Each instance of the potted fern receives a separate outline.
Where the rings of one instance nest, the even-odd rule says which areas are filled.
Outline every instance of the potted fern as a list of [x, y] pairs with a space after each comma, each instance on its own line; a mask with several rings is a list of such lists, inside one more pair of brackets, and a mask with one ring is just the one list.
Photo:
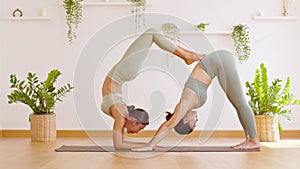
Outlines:
[[250, 43], [250, 39], [249, 35], [248, 26], [245, 24], [240, 24], [233, 26], [233, 30], [231, 36], [233, 40], [236, 54], [240, 63], [242, 63], [248, 60], [250, 56], [251, 52]]
[[30, 107], [32, 113], [29, 117], [30, 124], [31, 138], [32, 141], [50, 141], [55, 140], [56, 136], [56, 116], [54, 110], [55, 106], [58, 101], [62, 102], [62, 98], [66, 93], [70, 92], [73, 88], [69, 83], [57, 89], [54, 85], [61, 73], [59, 70], [55, 69], [49, 72], [46, 81], [40, 82], [36, 74], [29, 72], [27, 76], [27, 80], [19, 80], [15, 74], [10, 74], [10, 87], [12, 91], [8, 96], [8, 104], [17, 103], [22, 103]]
[[279, 134], [279, 130], [281, 130], [281, 124], [278, 118], [278, 116], [284, 117], [286, 120], [290, 121], [292, 111], [286, 106], [293, 105], [300, 105], [300, 100], [295, 99], [295, 96], [292, 95], [290, 91], [291, 82], [290, 77], [287, 77], [285, 84], [283, 86], [282, 80], [278, 78], [274, 79], [270, 85], [268, 81], [267, 69], [263, 63], [260, 64], [260, 69], [256, 69], [254, 81], [252, 82], [247, 81], [246, 84], [247, 91], [246, 95], [250, 96], [249, 104], [255, 115], [256, 121], [259, 137], [261, 141], [279, 141], [280, 137]]

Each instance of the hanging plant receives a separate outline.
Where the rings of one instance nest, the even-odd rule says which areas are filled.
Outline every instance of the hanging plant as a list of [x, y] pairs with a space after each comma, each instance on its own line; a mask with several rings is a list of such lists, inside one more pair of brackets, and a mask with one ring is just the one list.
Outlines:
[[127, 1], [131, 2], [131, 12], [134, 14], [143, 14], [145, 12], [146, 6], [146, 0], [129, 0]]
[[162, 28], [163, 33], [174, 42], [175, 42], [175, 43], [179, 41], [179, 36], [180, 30], [175, 24], [171, 23], [165, 23], [164, 25], [163, 23], [161, 30]]
[[137, 33], [141, 27], [142, 29], [145, 25], [145, 20], [143, 16], [145, 12], [146, 8], [146, 0], [129, 0], [127, 1], [131, 2], [131, 13], [135, 15], [135, 29]]
[[249, 35], [248, 26], [244, 24], [238, 24], [240, 25], [233, 26], [232, 38], [233, 38], [235, 50], [236, 54], [238, 58], [241, 63], [248, 60], [250, 56], [250, 50], [251, 52], [250, 45], [250, 40]]
[[82, 14], [82, 7], [81, 2], [84, 0], [63, 0], [63, 6], [65, 10], [66, 14], [65, 16], [66, 18], [66, 23], [68, 27], [67, 36], [70, 45], [77, 37], [76, 34], [77, 33], [73, 30], [76, 29], [78, 26], [80, 22], [81, 24]]

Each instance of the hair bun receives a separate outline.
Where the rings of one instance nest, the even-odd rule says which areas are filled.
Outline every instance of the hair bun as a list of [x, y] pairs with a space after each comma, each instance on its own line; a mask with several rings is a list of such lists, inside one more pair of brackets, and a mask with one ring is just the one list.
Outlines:
[[143, 110], [145, 109], [138, 108], [134, 108], [134, 106], [129, 106], [127, 107], [128, 111], [130, 117], [131, 116], [135, 118], [136, 119], [136, 123], [145, 124], [149, 124], [149, 116], [147, 112], [148, 111]]
[[134, 110], [135, 108], [135, 106], [133, 105], [129, 106], [127, 106], [127, 110], [130, 111]]
[[167, 113], [166, 120], [168, 121], [173, 115], [173, 114], [167, 111], [164, 113]]

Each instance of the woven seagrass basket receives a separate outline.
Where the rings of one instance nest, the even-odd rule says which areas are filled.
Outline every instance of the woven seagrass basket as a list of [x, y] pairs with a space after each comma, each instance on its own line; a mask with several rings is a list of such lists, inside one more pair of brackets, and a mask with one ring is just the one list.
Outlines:
[[31, 117], [30, 118], [31, 136], [31, 140], [34, 142], [41, 142], [54, 141], [56, 138], [56, 114], [33, 114], [29, 116]]
[[263, 115], [255, 115], [256, 124], [259, 138], [261, 142], [276, 142], [280, 140], [280, 137], [278, 125], [278, 120], [277, 116]]

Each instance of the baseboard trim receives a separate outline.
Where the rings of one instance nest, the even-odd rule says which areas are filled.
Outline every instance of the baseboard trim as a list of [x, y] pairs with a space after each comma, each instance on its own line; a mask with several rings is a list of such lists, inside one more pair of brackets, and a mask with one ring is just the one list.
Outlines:
[[30, 137], [30, 131], [28, 130], [2, 130], [2, 137]]
[[[197, 130], [186, 136], [184, 136], [180, 135], [173, 131], [170, 133], [169, 137], [180, 137], [195, 138], [199, 138], [200, 136], [211, 137], [235, 138], [243, 138], [244, 134], [242, 130], [227, 130], [205, 131], [201, 131]], [[57, 137], [111, 137], [112, 135], [112, 131], [108, 130], [93, 131], [91, 130], [87, 131], [79, 130], [57, 130]], [[0, 136], [3, 137], [30, 137], [30, 131], [28, 130], [0, 130]], [[300, 130], [284, 130], [280, 132], [281, 139], [282, 138], [300, 138]], [[153, 130], [147, 130], [139, 132], [139, 134], [126, 134], [127, 137], [142, 138], [148, 137], [152, 137], [155, 133], [157, 131]]]
[[284, 131], [280, 131], [280, 137], [283, 138], [300, 138], [300, 130], [282, 130]]

